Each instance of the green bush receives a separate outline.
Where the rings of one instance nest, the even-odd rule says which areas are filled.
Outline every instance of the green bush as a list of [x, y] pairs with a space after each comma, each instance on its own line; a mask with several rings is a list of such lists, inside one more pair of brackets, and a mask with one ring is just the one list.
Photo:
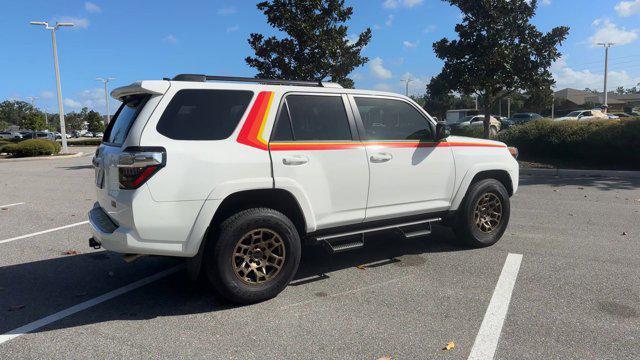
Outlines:
[[25, 140], [16, 144], [12, 144], [4, 146], [3, 151], [14, 157], [25, 157], [45, 155], [51, 155], [59, 153], [60, 149], [60, 145], [53, 141], [41, 139], [31, 139], [29, 140]]
[[10, 141], [0, 140], [0, 153], [4, 153], [5, 152], [4, 147], [10, 145], [14, 143]]
[[576, 121], [555, 121], [544, 119], [513, 127], [499, 134], [497, 139], [510, 145], [518, 148], [521, 158], [525, 160], [552, 160], [556, 162], [564, 162], [572, 164], [582, 164], [588, 166], [610, 167], [640, 170], [640, 152], [636, 149], [640, 141], [640, 119]]
[[451, 134], [453, 135], [470, 137], [477, 138], [483, 138], [483, 131], [484, 131], [483, 127], [463, 127], [459, 128], [451, 129]]

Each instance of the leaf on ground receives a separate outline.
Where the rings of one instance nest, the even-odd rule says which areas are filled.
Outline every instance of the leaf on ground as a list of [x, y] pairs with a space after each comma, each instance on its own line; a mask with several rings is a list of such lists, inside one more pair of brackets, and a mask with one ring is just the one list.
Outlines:
[[366, 265], [356, 265], [356, 268], [361, 270], [365, 270], [366, 269]]
[[584, 187], [580, 186], [579, 185], [578, 189], [583, 190], [584, 190]]
[[453, 342], [448, 342], [444, 348], [442, 350], [446, 351], [451, 350], [455, 348], [455, 343]]
[[8, 208], [4, 207], [2, 208], [0, 209], [2, 210], [8, 210]]
[[628, 235], [627, 232], [622, 232], [623, 237], [624, 236]]
[[392, 360], [391, 357], [385, 357], [387, 356], [376, 359], [378, 360]]
[[77, 255], [78, 253], [78, 251], [74, 250], [67, 250], [62, 253], [64, 255]]
[[17, 311], [22, 309], [27, 305], [21, 304], [17, 305], [13, 305], [9, 306], [9, 311]]

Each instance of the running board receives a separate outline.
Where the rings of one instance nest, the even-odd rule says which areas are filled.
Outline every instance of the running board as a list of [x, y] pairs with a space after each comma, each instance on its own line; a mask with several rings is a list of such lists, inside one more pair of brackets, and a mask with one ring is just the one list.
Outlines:
[[[374, 232], [393, 229], [398, 229], [403, 233], [406, 238], [410, 238], [427, 235], [431, 233], [431, 223], [441, 221], [441, 217], [422, 220], [377, 227], [367, 228], [346, 232], [315, 237], [316, 241], [322, 243], [327, 246], [329, 250], [333, 253], [362, 248], [364, 245], [364, 234]], [[344, 238], [356, 236], [354, 235], [360, 235], [358, 240]]]

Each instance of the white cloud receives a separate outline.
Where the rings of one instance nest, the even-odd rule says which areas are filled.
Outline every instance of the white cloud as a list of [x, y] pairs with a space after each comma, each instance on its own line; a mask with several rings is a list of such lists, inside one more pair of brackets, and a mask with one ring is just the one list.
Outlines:
[[385, 24], [387, 27], [391, 27], [393, 24], [394, 18], [396, 17], [392, 14], [389, 14], [385, 22]]
[[422, 30], [422, 32], [426, 34], [426, 33], [430, 33], [436, 30], [436, 25], [432, 24], [430, 25], [429, 25]]
[[237, 9], [234, 7], [225, 7], [217, 10], [217, 14], [219, 15], [226, 16], [231, 15], [237, 13]]
[[391, 85], [390, 85], [386, 83], [379, 83], [374, 85], [374, 89], [380, 91], [389, 91], [392, 89]]
[[75, 109], [79, 109], [83, 106], [82, 105], [80, 102], [70, 98], [65, 98], [63, 102], [64, 104], [67, 108]]
[[596, 19], [591, 25], [597, 28], [593, 36], [589, 37], [589, 42], [593, 48], [599, 43], [613, 42], [617, 45], [623, 45], [628, 44], [634, 41], [638, 38], [638, 29], [628, 30], [617, 26], [608, 19]]
[[178, 43], [178, 39], [172, 34], [169, 34], [163, 38], [163, 41], [170, 44], [174, 44]]
[[227, 33], [234, 32], [238, 30], [239, 30], [239, 25], [233, 25], [235, 26], [227, 27], [226, 31]]
[[371, 73], [378, 78], [383, 79], [388, 79], [392, 77], [392, 74], [390, 70], [386, 69], [383, 65], [383, 60], [379, 57], [377, 57], [370, 61], [369, 66]]
[[40, 93], [40, 97], [44, 99], [52, 99], [54, 97], [54, 93], [51, 91], [43, 91]]
[[100, 7], [96, 4], [91, 2], [85, 2], [84, 5], [86, 11], [90, 13], [99, 13], [102, 11]]
[[90, 23], [88, 19], [86, 18], [82, 18], [66, 16], [63, 16], [57, 21], [62, 22], [69, 22], [74, 23], [75, 26], [72, 28], [79, 29], [86, 29], [88, 28]]
[[385, 8], [389, 9], [393, 9], [397, 8], [401, 6], [407, 8], [411, 8], [415, 6], [419, 5], [425, 0], [385, 0], [382, 5]]
[[[588, 69], [579, 70], [569, 67], [564, 56], [552, 65], [551, 71], [556, 82], [555, 90], [560, 90], [566, 88], [583, 89], [587, 88], [603, 90], [604, 75], [599, 73], [594, 73]], [[619, 86], [629, 87], [633, 87], [640, 81], [640, 77], [634, 78], [624, 71], [610, 71], [608, 75], [608, 89], [614, 89]]]
[[542, 0], [542, 5], [547, 6], [551, 4], [551, 0]]
[[628, 1], [622, 1], [618, 3], [615, 7], [615, 9], [619, 16], [628, 17], [634, 15], [640, 14], [640, 0], [632, 0]]
[[404, 41], [403, 42], [403, 46], [406, 48], [416, 48], [418, 46], [419, 42], [420, 41], [413, 42], [406, 40]]

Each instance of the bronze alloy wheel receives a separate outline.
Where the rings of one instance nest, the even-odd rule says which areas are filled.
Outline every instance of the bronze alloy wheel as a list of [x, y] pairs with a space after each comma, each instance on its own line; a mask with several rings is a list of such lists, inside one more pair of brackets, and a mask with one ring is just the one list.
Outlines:
[[268, 281], [274, 278], [280, 271], [284, 264], [286, 256], [286, 252], [284, 243], [281, 237], [275, 232], [269, 229], [262, 228], [252, 230], [244, 235], [237, 243], [231, 260], [234, 272], [243, 282], [252, 285], [260, 284]]
[[490, 233], [499, 227], [502, 217], [502, 213], [503, 209], [501, 200], [495, 193], [485, 193], [477, 201], [474, 212], [474, 221], [476, 226], [484, 233]]

